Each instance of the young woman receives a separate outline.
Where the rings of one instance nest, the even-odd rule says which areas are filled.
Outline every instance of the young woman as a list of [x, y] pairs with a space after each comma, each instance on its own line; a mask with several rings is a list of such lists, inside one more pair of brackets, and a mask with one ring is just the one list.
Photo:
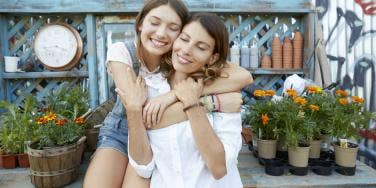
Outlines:
[[[148, 125], [168, 125], [182, 121], [187, 118], [179, 103], [173, 104], [177, 99], [173, 92], [167, 92], [169, 87], [159, 70], [160, 64], [171, 56], [171, 48], [173, 43], [180, 33], [182, 27], [185, 23], [188, 17], [188, 12], [184, 4], [178, 0], [149, 0], [140, 12], [136, 20], [135, 26], [137, 34], [136, 46], [122, 43], [115, 43], [108, 49], [107, 58], [108, 66], [115, 82], [116, 86], [126, 91], [130, 86], [128, 83], [132, 71], [125, 71], [137, 61], [140, 66], [140, 70], [139, 74], [144, 78], [148, 89], [149, 97], [155, 97], [149, 100], [143, 111], [145, 124]], [[98, 148], [88, 168], [84, 181], [84, 187], [120, 187], [124, 182], [124, 177], [128, 161], [127, 155], [128, 127], [128, 121], [123, 109], [121, 101], [117, 101], [112, 111], [108, 115], [103, 123], [98, 140]], [[220, 73], [227, 77], [218, 79], [208, 87], [204, 87], [204, 94], [217, 93], [224, 93], [239, 90], [246, 85], [251, 83], [252, 79], [247, 71], [241, 68], [234, 66], [229, 66]], [[238, 110], [241, 101], [239, 95], [234, 93], [219, 95], [220, 103], [229, 105], [221, 105], [221, 110], [230, 112]], [[160, 93], [166, 93], [163, 95], [156, 96]], [[138, 58], [132, 58], [136, 54]], [[237, 100], [233, 100], [235, 96]]]
[[[228, 48], [228, 34], [225, 26], [216, 15], [207, 13], [199, 13], [194, 15], [183, 29], [178, 38], [174, 43], [172, 53], [172, 62], [173, 68], [167, 71], [169, 82], [172, 87], [172, 92], [180, 102], [189, 120], [159, 129], [146, 131], [142, 119], [142, 110], [148, 96], [147, 88], [144, 80], [140, 77], [133, 76], [128, 80], [128, 84], [133, 92], [125, 92], [117, 87], [117, 91], [127, 110], [129, 133], [129, 162], [139, 176], [151, 179], [150, 187], [154, 188], [197, 187], [203, 188], [210, 187], [243, 187], [237, 167], [237, 157], [241, 147], [241, 120], [240, 113], [217, 113], [207, 114], [199, 99], [203, 91], [204, 83], [219, 78], [221, 69], [227, 65], [226, 59]], [[127, 171], [132, 168], [128, 166]], [[211, 69], [211, 75], [208, 70]]]

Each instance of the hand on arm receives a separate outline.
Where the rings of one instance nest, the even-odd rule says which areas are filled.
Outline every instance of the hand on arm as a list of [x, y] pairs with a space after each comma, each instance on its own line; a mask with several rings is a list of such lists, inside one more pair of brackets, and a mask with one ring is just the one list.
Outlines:
[[158, 96], [154, 98], [149, 99], [143, 109], [142, 115], [143, 113], [143, 118], [145, 125], [149, 128], [156, 126], [161, 120], [162, 116], [166, 109], [166, 108], [172, 104], [177, 101], [176, 95], [175, 94], [173, 90], [163, 95]]
[[203, 80], [196, 82], [191, 78], [186, 79], [188, 80], [183, 81], [176, 85], [174, 89], [177, 97], [182, 103], [191, 125], [193, 135], [199, 151], [203, 158], [208, 168], [212, 174], [215, 179], [219, 179], [226, 175], [227, 171], [226, 166], [225, 153], [223, 145], [217, 136], [212, 128], [208, 119], [205, 110], [199, 105], [199, 96], [201, 95], [203, 87]]
[[116, 88], [116, 91], [121, 99], [126, 109], [128, 124], [129, 151], [129, 155], [139, 164], [148, 164], [152, 159], [152, 153], [149, 142], [145, 127], [142, 121], [142, 108], [147, 98], [147, 91], [145, 81], [140, 76], [137, 78], [132, 69], [128, 68], [126, 69], [125, 74], [127, 78], [126, 83], [129, 87], [127, 92], [119, 88]]

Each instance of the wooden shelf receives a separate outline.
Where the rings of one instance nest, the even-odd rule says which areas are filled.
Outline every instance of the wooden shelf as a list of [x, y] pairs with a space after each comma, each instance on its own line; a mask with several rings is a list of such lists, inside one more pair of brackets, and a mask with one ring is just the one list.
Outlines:
[[270, 75], [276, 74], [275, 75], [293, 74], [297, 74], [301, 75], [307, 73], [305, 72], [308, 72], [303, 69], [282, 69], [264, 68], [247, 68], [252, 74], [263, 75], [261, 74]]
[[30, 79], [43, 78], [55, 78], [74, 77], [88, 77], [88, 71], [62, 71], [58, 72], [16, 72], [12, 73], [4, 72], [0, 74], [2, 79], [25, 79], [32, 78]]

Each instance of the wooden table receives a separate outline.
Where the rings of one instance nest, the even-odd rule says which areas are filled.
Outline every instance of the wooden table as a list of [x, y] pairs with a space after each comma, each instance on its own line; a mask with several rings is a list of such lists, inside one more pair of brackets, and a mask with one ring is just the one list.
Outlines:
[[329, 176], [323, 176], [317, 175], [310, 171], [309, 170], [308, 175], [304, 176], [298, 176], [285, 172], [285, 175], [279, 176], [275, 176], [267, 175], [264, 171], [264, 167], [258, 163], [258, 159], [254, 157], [252, 153], [246, 148], [248, 147], [243, 147], [238, 159], [239, 159], [238, 167], [240, 172], [243, 184], [245, 188], [256, 187], [276, 187], [280, 188], [285, 187], [330, 187], [372, 187], [376, 188], [376, 170], [370, 167], [359, 161], [357, 161], [356, 172], [354, 176], [345, 176], [333, 171], [333, 174]]

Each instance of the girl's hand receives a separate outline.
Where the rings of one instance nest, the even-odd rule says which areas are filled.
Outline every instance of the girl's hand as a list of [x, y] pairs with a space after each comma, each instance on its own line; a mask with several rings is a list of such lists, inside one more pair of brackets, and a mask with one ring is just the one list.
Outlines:
[[170, 92], [148, 100], [146, 103], [145, 107], [143, 109], [143, 119], [144, 123], [146, 126], [146, 128], [151, 128], [151, 126], [155, 126], [159, 123], [164, 112], [167, 107], [172, 104], [177, 100], [176, 97], [175, 93], [171, 90]]
[[118, 94], [122, 100], [123, 104], [127, 110], [142, 110], [142, 107], [145, 103], [148, 95], [146, 85], [144, 79], [140, 76], [136, 77], [132, 69], [131, 71], [130, 68], [127, 68], [127, 73], [130, 79], [127, 79], [128, 85], [129, 87], [127, 92], [124, 91], [118, 88], [114, 89]]
[[203, 79], [199, 79], [197, 82], [192, 79], [190, 77], [185, 80], [177, 84], [174, 88], [176, 96], [183, 104], [184, 107], [187, 107], [193, 104], [198, 103], [203, 90]]

